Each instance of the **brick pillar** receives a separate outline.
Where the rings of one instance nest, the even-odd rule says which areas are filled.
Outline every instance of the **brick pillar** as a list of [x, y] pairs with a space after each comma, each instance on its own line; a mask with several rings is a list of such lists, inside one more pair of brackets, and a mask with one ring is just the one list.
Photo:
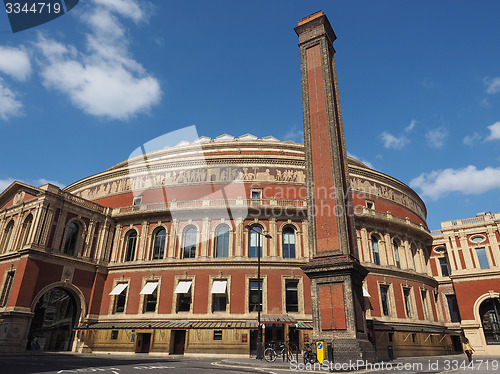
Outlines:
[[359, 359], [374, 361], [376, 357], [373, 347], [367, 338], [362, 293], [362, 282], [367, 273], [366, 269], [359, 263], [355, 230], [344, 137], [334, 57], [335, 51], [332, 44], [336, 36], [326, 16], [321, 11], [301, 20], [295, 30], [299, 38], [303, 107], [304, 135], [308, 213], [308, 243], [310, 254], [310, 262], [302, 268], [310, 278], [313, 313], [314, 337], [333, 345], [334, 362], [346, 362]]

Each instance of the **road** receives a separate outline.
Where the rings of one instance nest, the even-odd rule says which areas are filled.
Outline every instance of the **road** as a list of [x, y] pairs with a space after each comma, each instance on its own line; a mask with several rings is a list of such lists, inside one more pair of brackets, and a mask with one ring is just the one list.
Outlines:
[[329, 368], [345, 371], [355, 369], [356, 373], [391, 374], [436, 374], [441, 373], [452, 374], [456, 373], [493, 374], [500, 372], [500, 357], [493, 357], [487, 358], [475, 357], [473, 365], [467, 365], [463, 356], [448, 356], [399, 359], [389, 362], [382, 362], [366, 367], [362, 366], [360, 362], [354, 362], [334, 365], [318, 364], [314, 367], [307, 366], [299, 362], [288, 364], [281, 362], [271, 364], [250, 359], [220, 359], [210, 358], [198, 359], [183, 357], [177, 357], [153, 358], [146, 356], [81, 355], [77, 354], [46, 354], [24, 355], [10, 355], [2, 354], [0, 358], [0, 374], [35, 374], [39, 373], [56, 374], [81, 373], [123, 374], [160, 373], [166, 374], [175, 373], [190, 374], [221, 373], [228, 374], [237, 373], [282, 374], [296, 372], [329, 372]]

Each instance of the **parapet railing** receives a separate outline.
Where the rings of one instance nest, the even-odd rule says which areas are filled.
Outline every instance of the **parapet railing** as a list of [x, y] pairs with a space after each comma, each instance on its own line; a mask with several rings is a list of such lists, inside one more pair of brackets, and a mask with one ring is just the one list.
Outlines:
[[378, 218], [386, 220], [390, 220], [411, 226], [424, 231], [429, 232], [429, 231], [422, 223], [418, 224], [410, 220], [409, 217], [403, 217], [392, 214], [390, 211], [385, 212], [367, 208], [368, 207], [362, 206], [355, 206], [354, 211], [355, 215], [360, 216], [369, 216]]
[[166, 202], [144, 204], [138, 205], [115, 208], [113, 211], [113, 215], [127, 214], [137, 212], [149, 212], [169, 210], [173, 210], [215, 208], [238, 207], [251, 207], [262, 208], [273, 207], [296, 208], [307, 208], [306, 200], [274, 199], [252, 199], [234, 198], [232, 199], [209, 199], [187, 200], [174, 200]]

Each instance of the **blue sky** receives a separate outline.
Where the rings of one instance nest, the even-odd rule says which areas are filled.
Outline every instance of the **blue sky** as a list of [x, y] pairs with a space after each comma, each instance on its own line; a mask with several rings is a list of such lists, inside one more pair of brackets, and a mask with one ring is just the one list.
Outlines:
[[334, 44], [347, 149], [350, 154], [380, 171], [395, 177], [414, 188], [427, 203], [429, 228], [438, 230], [441, 221], [471, 217], [482, 211], [499, 212], [500, 164], [500, 1], [442, 1], [181, 1], [81, 0], [79, 5], [66, 15], [36, 28], [12, 34], [6, 14], [0, 15], [0, 128], [2, 136], [2, 151], [0, 155], [0, 190], [16, 179], [38, 186], [48, 181], [64, 186], [125, 160], [138, 146], [166, 133], [195, 124], [200, 135], [214, 137], [226, 133], [236, 136], [251, 133], [260, 137], [271, 135], [279, 139], [302, 142], [302, 113], [298, 40], [293, 30], [298, 20], [318, 10], [326, 12], [338, 38]]

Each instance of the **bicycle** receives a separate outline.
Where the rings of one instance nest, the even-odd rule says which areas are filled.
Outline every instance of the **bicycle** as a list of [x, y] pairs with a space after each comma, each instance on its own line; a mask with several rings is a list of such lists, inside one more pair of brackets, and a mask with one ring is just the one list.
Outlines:
[[264, 351], [264, 358], [269, 362], [274, 362], [277, 357], [282, 357], [283, 361], [293, 359], [293, 355], [290, 349], [288, 340], [284, 343], [271, 343], [269, 347]]
[[317, 360], [317, 356], [315, 351], [315, 347], [316, 347], [314, 342], [306, 342], [303, 354], [303, 358], [304, 364], [309, 364], [307, 363], [314, 364]]

